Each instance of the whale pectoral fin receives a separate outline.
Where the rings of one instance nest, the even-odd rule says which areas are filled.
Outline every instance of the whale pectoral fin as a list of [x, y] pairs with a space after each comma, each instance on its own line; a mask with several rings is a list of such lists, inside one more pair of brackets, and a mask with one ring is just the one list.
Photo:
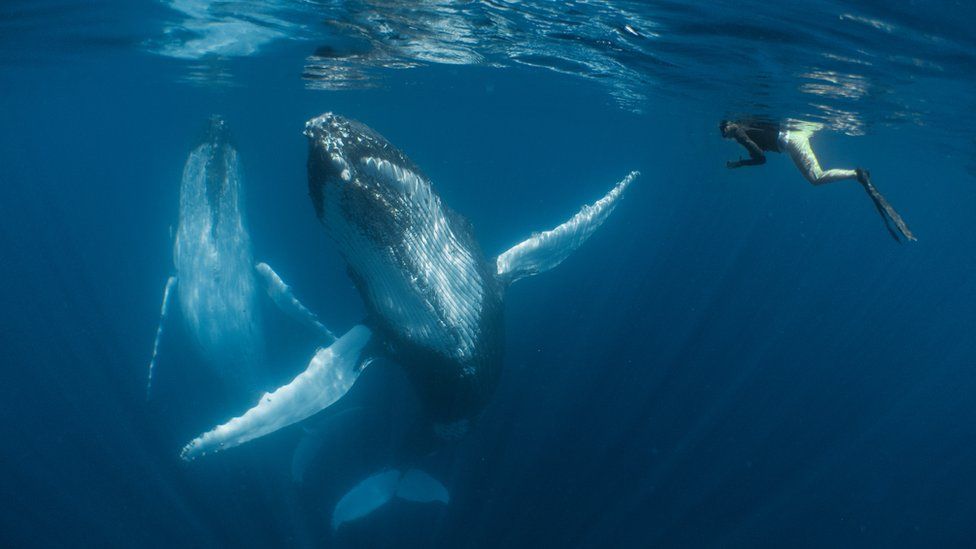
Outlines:
[[299, 321], [307, 325], [317, 332], [321, 334], [330, 342], [337, 340], [333, 332], [321, 323], [316, 315], [299, 301], [292, 290], [282, 279], [267, 263], [261, 262], [256, 265], [255, 269], [261, 277], [268, 295], [280, 310]]
[[640, 172], [632, 171], [601, 199], [590, 205], [586, 205], [569, 220], [551, 230], [536, 234], [499, 255], [496, 260], [497, 276], [508, 283], [552, 269], [568, 257], [571, 253], [582, 245], [609, 216], [632, 181], [638, 176]]
[[156, 365], [161, 339], [163, 334], [165, 321], [168, 314], [169, 303], [171, 299], [172, 293], [177, 283], [177, 276], [170, 276], [167, 281], [164, 289], [158, 326], [154, 340], [153, 349], [148, 371], [146, 391], [147, 399], [150, 397], [154, 370]]
[[337, 401], [352, 387], [362, 371], [360, 366], [362, 353], [372, 335], [371, 331], [363, 325], [357, 325], [328, 347], [317, 351], [305, 371], [296, 376], [290, 383], [262, 396], [259, 402], [241, 416], [232, 419], [195, 438], [182, 449], [181, 458], [191, 460], [206, 453], [230, 448], [271, 433], [307, 418], [323, 410]]
[[417, 469], [411, 469], [404, 473], [391, 469], [386, 469], [361, 481], [342, 497], [336, 505], [332, 519], [333, 531], [344, 523], [364, 517], [382, 506], [395, 497], [408, 501], [423, 503], [438, 502], [449, 503], [449, 495], [447, 489], [438, 481], [426, 473]]

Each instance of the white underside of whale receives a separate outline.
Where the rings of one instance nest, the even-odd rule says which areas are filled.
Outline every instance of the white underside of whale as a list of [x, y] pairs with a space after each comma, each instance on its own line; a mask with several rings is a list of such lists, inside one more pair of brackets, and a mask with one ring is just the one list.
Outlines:
[[[447, 219], [439, 197], [434, 193], [428, 180], [383, 159], [365, 157], [357, 165], [365, 176], [381, 178], [400, 193], [394, 207], [404, 229], [397, 250], [382, 246], [361, 233], [359, 227], [349, 222], [342, 211], [339, 186], [330, 186], [324, 201], [327, 209], [323, 217], [328, 231], [344, 251], [346, 261], [368, 282], [365, 291], [382, 316], [408, 340], [459, 361], [467, 361], [475, 353], [486, 285], [478, 268], [479, 260], [459, 237]], [[405, 269], [401, 261], [407, 261], [411, 264]]]
[[[236, 151], [227, 145], [203, 143], [190, 154], [184, 168], [180, 194], [180, 217], [174, 245], [174, 263], [178, 280], [177, 297], [185, 325], [209, 363], [220, 369], [220, 375], [239, 376], [263, 357], [263, 332], [257, 308], [257, 282], [254, 275], [250, 238], [244, 222], [241, 172]], [[208, 179], [215, 173], [223, 173], [223, 181], [209, 183], [221, 186], [214, 205], [208, 201]], [[234, 372], [222, 371], [232, 367]], [[222, 166], [211, 165], [222, 161]]]
[[[280, 309], [321, 335], [329, 343], [336, 338], [295, 296], [292, 290], [271, 267], [264, 263], [254, 264], [249, 235], [244, 222], [241, 171], [237, 152], [227, 144], [204, 143], [191, 152], [185, 164], [180, 189], [180, 214], [173, 252], [176, 274], [168, 278], [163, 294], [160, 316], [149, 367], [147, 394], [151, 391], [153, 376], [159, 358], [160, 348], [171, 300], [176, 299], [188, 331], [203, 355], [222, 377], [243, 380], [250, 379], [250, 370], [263, 359], [264, 334], [258, 308], [259, 283]], [[209, 183], [218, 186], [217, 202], [211, 206], [208, 196], [208, 178], [223, 173], [223, 180]], [[222, 162], [223, 166], [213, 166], [213, 162]]]

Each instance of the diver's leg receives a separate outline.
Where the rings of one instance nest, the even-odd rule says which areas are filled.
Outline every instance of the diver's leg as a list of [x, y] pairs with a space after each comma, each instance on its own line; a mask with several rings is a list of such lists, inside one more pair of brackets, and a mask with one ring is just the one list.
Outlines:
[[170, 298], [177, 282], [176, 276], [170, 276], [167, 281], [164, 290], [159, 321], [154, 341], [152, 355], [149, 367], [146, 390], [148, 399], [151, 393], [151, 387], [153, 375], [157, 358], [162, 335], [163, 333], [165, 320], [167, 316]]
[[824, 184], [842, 180], [855, 179], [857, 178], [856, 170], [844, 169], [831, 169], [822, 173], [815, 185]]
[[265, 285], [265, 289], [272, 300], [282, 311], [309, 326], [317, 332], [325, 336], [330, 343], [337, 339], [333, 332], [321, 323], [315, 314], [303, 305], [295, 296], [292, 290], [267, 263], [258, 263], [255, 268], [260, 275]]
[[814, 185], [820, 185], [846, 179], [857, 179], [857, 174], [856, 170], [840, 169], [823, 170], [810, 144], [810, 139], [814, 133], [810, 131], [801, 130], [784, 132], [779, 144], [786, 150], [797, 167], [808, 181]]

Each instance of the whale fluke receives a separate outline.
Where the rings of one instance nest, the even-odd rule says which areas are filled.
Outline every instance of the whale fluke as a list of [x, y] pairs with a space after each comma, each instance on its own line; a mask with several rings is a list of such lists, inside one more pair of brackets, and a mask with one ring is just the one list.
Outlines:
[[159, 320], [153, 346], [152, 356], [149, 365], [147, 380], [146, 393], [147, 399], [150, 397], [154, 372], [164, 328], [165, 321], [168, 314], [168, 310], [173, 288], [177, 285], [177, 276], [170, 276], [168, 279], [164, 289]]
[[496, 260], [497, 274], [499, 278], [508, 283], [552, 269], [558, 265], [583, 244], [609, 216], [632, 181], [640, 174], [636, 171], [632, 171], [601, 199], [590, 205], [586, 205], [569, 220], [551, 230], [536, 234], [499, 255]]
[[448, 504], [450, 499], [448, 490], [437, 480], [423, 471], [416, 469], [410, 469], [400, 479], [397, 489], [396, 496], [404, 500], [421, 503], [438, 502]]
[[336, 530], [343, 524], [366, 516], [396, 497], [404, 500], [422, 503], [436, 502], [449, 503], [449, 495], [447, 489], [438, 481], [423, 471], [412, 469], [404, 473], [394, 469], [386, 469], [363, 480], [343, 496], [336, 505], [332, 519], [332, 529]]
[[266, 292], [279, 309], [299, 321], [308, 325], [315, 331], [325, 336], [331, 344], [337, 339], [333, 332], [320, 322], [317, 316], [300, 302], [294, 294], [292, 290], [267, 263], [261, 262], [256, 265], [255, 269], [264, 281]]
[[362, 371], [361, 362], [362, 351], [372, 337], [370, 329], [362, 325], [356, 325], [330, 346], [317, 351], [305, 371], [296, 376], [290, 383], [262, 396], [257, 404], [241, 416], [232, 419], [199, 436], [184, 447], [180, 456], [185, 460], [191, 460], [201, 455], [233, 447], [268, 434], [307, 418], [323, 410], [341, 398], [353, 385]]

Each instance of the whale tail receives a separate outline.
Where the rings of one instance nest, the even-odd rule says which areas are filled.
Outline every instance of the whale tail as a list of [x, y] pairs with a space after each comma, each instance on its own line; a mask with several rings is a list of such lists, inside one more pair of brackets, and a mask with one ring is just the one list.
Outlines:
[[233, 447], [266, 435], [305, 419], [327, 408], [346, 394], [358, 378], [364, 366], [363, 351], [372, 337], [371, 331], [363, 325], [356, 325], [329, 347], [318, 350], [311, 360], [307, 368], [290, 382], [271, 393], [264, 394], [256, 405], [243, 414], [199, 436], [186, 445], [181, 452], [181, 458], [189, 461], [200, 455]]
[[332, 518], [332, 527], [335, 532], [343, 524], [366, 516], [395, 498], [411, 502], [424, 503], [440, 502], [445, 504], [449, 503], [450, 497], [446, 487], [430, 475], [418, 469], [410, 469], [403, 472], [395, 469], [385, 469], [359, 482], [337, 502]]
[[550, 270], [558, 265], [583, 244], [610, 215], [622, 197], [624, 192], [640, 173], [636, 171], [632, 171], [602, 198], [594, 203], [585, 206], [569, 220], [551, 230], [536, 234], [499, 255], [496, 260], [497, 276], [507, 283]]

